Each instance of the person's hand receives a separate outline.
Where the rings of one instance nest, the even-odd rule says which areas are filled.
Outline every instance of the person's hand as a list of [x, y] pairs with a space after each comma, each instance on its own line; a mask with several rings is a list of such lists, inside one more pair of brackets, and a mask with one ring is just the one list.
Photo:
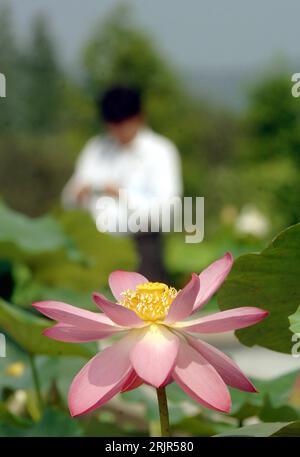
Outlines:
[[119, 188], [113, 185], [108, 184], [108, 185], [105, 186], [103, 190], [103, 193], [109, 196], [115, 197], [119, 197]]
[[91, 195], [92, 190], [90, 186], [86, 185], [85, 186], [81, 186], [77, 191], [75, 195], [75, 199], [78, 205], [83, 205], [84, 201]]

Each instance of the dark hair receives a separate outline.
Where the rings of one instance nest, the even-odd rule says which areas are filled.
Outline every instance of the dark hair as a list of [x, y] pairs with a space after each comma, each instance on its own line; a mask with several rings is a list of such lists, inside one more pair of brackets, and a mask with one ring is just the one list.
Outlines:
[[100, 96], [97, 101], [97, 106], [99, 114], [106, 122], [117, 123], [130, 118], [136, 115], [141, 113], [141, 99], [139, 91], [137, 89], [123, 86], [114, 86], [105, 91], [105, 93]]

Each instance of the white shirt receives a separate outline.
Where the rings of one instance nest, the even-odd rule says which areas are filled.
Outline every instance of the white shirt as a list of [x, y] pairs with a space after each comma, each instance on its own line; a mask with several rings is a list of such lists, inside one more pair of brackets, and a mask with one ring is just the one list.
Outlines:
[[[122, 145], [108, 135], [94, 137], [86, 144], [77, 161], [74, 174], [69, 181], [63, 191], [62, 197], [64, 205], [68, 207], [76, 205], [75, 197], [77, 190], [83, 186], [90, 186], [94, 192], [94, 196], [86, 201], [85, 205], [96, 219], [97, 215], [96, 206], [103, 189], [108, 185], [112, 185], [117, 188], [126, 190], [130, 201], [134, 206], [149, 210], [154, 201], [164, 206], [174, 197], [182, 195], [182, 184], [180, 159], [176, 146], [168, 139], [154, 132], [149, 128], [142, 128], [130, 144]], [[120, 210], [111, 207], [111, 217], [120, 218]]]

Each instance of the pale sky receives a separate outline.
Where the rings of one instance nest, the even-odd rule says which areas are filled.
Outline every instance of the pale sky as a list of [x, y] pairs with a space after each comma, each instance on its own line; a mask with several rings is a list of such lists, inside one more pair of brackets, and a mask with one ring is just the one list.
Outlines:
[[[178, 67], [194, 70], [206, 68], [212, 70], [261, 67], [270, 63], [273, 57], [281, 54], [288, 57], [299, 66], [296, 72], [300, 70], [300, 0], [294, 0], [132, 0], [128, 2], [133, 5], [137, 21], [155, 36], [157, 42]], [[97, 19], [103, 17], [119, 1], [115, 0], [7, 0], [12, 5], [18, 31], [21, 36], [29, 30], [31, 17], [38, 12], [46, 13], [61, 51], [66, 62], [74, 62], [79, 50], [88, 36]], [[0, 0], [1, 5], [6, 0]]]

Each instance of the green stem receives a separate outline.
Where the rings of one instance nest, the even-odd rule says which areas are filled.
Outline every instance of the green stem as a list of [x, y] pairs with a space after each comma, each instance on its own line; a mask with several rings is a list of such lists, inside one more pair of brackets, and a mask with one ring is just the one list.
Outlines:
[[29, 353], [29, 358], [32, 376], [36, 394], [38, 404], [40, 411], [42, 410], [43, 402], [41, 391], [39, 378], [34, 355], [30, 354]]
[[169, 415], [168, 408], [167, 400], [166, 391], [164, 387], [163, 387], [156, 389], [158, 402], [160, 419], [161, 431], [161, 436], [164, 437], [170, 437]]

